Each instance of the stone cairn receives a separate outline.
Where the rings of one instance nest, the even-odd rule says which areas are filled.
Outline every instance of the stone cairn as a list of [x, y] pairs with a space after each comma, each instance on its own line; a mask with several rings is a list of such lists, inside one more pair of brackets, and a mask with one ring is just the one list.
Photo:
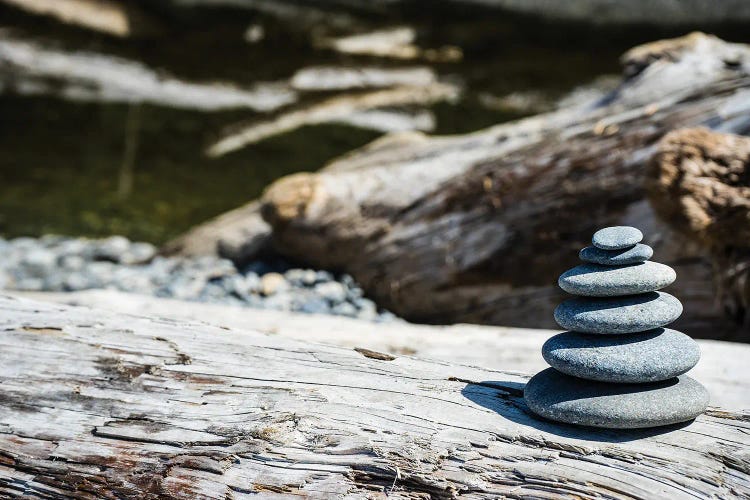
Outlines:
[[660, 426], [692, 420], [706, 409], [709, 399], [708, 391], [699, 383], [683, 374], [696, 365], [700, 356], [699, 345], [687, 335], [664, 327], [678, 318], [682, 312], [682, 305], [673, 295], [658, 291], [674, 282], [676, 274], [670, 266], [648, 261], [654, 250], [641, 242], [643, 235], [637, 228], [619, 226], [601, 229], [594, 234], [592, 245], [581, 250], [579, 257], [585, 263], [561, 274], [558, 283], [564, 291], [577, 296], [560, 304], [553, 313], [558, 324], [568, 330], [549, 339], [542, 348], [543, 357], [551, 367], [535, 375], [526, 385], [524, 397], [531, 410], [545, 418], [566, 423], [608, 428], [639, 428]]

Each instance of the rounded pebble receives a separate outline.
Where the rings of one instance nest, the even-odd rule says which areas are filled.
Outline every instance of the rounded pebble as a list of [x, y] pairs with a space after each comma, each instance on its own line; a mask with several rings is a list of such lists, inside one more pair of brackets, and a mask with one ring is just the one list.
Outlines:
[[642, 232], [636, 228], [628, 226], [614, 226], [604, 228], [599, 230], [593, 235], [592, 242], [595, 247], [606, 250], [612, 250], [625, 249], [634, 246], [642, 240], [643, 236]]
[[655, 329], [647, 332], [609, 336], [571, 332], [565, 332], [552, 337], [542, 346], [542, 355], [549, 365], [563, 373], [585, 379], [619, 383], [639, 383], [665, 380], [685, 373], [696, 365], [700, 357], [700, 349], [697, 343], [687, 335], [671, 329]]
[[525, 401], [533, 412], [545, 418], [565, 423], [606, 428], [640, 428], [660, 426], [690, 421], [705, 411], [709, 401], [709, 394], [703, 386], [691, 378], [684, 375], [663, 381], [644, 384], [622, 384], [585, 380], [567, 375], [550, 368], [535, 375], [527, 384], [524, 391]]
[[103, 288], [168, 298], [270, 309], [345, 315], [368, 321], [391, 321], [398, 318], [376, 307], [350, 275], [333, 275], [328, 271], [290, 268], [289, 263], [280, 258], [268, 258], [251, 262], [239, 270], [231, 261], [214, 256], [184, 257], [167, 257], [158, 255], [155, 247], [149, 243], [133, 242], [120, 236], [97, 240], [60, 236], [45, 236], [38, 238], [0, 239], [0, 288], [33, 291], [72, 291]]
[[647, 261], [653, 256], [653, 250], [650, 246], [639, 243], [629, 249], [611, 250], [605, 250], [592, 246], [585, 247], [579, 253], [579, 257], [582, 261], [592, 263], [610, 266], [635, 264]]
[[631, 295], [659, 290], [673, 283], [676, 278], [676, 273], [671, 267], [655, 262], [646, 262], [638, 264], [616, 267], [588, 263], [578, 266], [567, 271], [560, 276], [558, 283], [563, 290], [574, 295], [584, 296], [601, 297]]
[[561, 303], [554, 311], [554, 317], [557, 323], [564, 329], [586, 333], [609, 334], [635, 333], [662, 327], [676, 320], [682, 312], [682, 306], [679, 300], [666, 292], [649, 292], [641, 295], [609, 298], [579, 297], [569, 299]]

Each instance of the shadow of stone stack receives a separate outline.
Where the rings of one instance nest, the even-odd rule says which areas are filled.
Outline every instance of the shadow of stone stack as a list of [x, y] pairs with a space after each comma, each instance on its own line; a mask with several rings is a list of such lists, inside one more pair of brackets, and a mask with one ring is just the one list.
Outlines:
[[676, 275], [670, 266], [648, 261], [654, 251], [640, 242], [643, 234], [636, 228], [619, 226], [601, 229], [594, 234], [592, 246], [584, 248], [579, 255], [584, 263], [561, 274], [558, 283], [563, 290], [577, 296], [560, 304], [554, 314], [559, 325], [568, 330], [549, 339], [542, 348], [543, 357], [551, 367], [535, 375], [526, 385], [524, 397], [531, 410], [544, 418], [573, 424], [609, 428], [641, 428], [673, 424], [692, 420], [706, 409], [710, 395], [702, 385], [684, 374], [698, 363], [700, 353], [698, 344], [685, 334], [664, 327], [678, 318], [682, 312], [681, 302], [670, 294], [658, 291], [674, 282]]

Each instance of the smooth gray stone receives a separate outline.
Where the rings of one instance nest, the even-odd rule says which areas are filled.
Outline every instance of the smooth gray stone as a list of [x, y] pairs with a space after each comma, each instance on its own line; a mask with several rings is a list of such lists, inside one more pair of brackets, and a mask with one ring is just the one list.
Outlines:
[[592, 263], [610, 266], [635, 264], [647, 261], [653, 256], [653, 250], [650, 246], [639, 243], [629, 249], [611, 250], [605, 250], [592, 246], [585, 247], [579, 253], [579, 257], [582, 261]]
[[609, 334], [617, 334], [641, 332], [662, 327], [676, 320], [682, 312], [682, 306], [679, 300], [666, 292], [649, 292], [644, 294], [619, 297], [604, 298], [592, 297], [576, 297], [562, 302], [554, 311], [555, 320], [564, 329], [586, 333]]
[[642, 240], [643, 234], [636, 228], [628, 226], [613, 226], [598, 230], [593, 236], [592, 241], [593, 245], [601, 249], [608, 250], [612, 250], [625, 249], [634, 246]]
[[685, 375], [658, 382], [643, 384], [621, 384], [586, 380], [566, 375], [550, 368], [535, 375], [525, 386], [524, 397], [527, 404], [533, 412], [545, 418], [565, 423], [606, 428], [647, 428], [684, 422], [694, 419], [706, 409], [709, 401], [708, 391], [699, 383]]
[[558, 281], [560, 288], [569, 293], [581, 296], [604, 297], [630, 295], [655, 291], [665, 287], [674, 282], [676, 278], [676, 273], [671, 267], [655, 262], [644, 262], [639, 264], [616, 267], [589, 263], [580, 265], [567, 271], [561, 275]]
[[619, 383], [639, 383], [661, 381], [681, 375], [695, 366], [700, 359], [700, 349], [697, 343], [687, 335], [671, 329], [659, 329], [646, 332], [611, 336], [573, 332], [565, 332], [552, 337], [543, 344], [542, 353], [547, 363], [560, 372], [585, 379]]

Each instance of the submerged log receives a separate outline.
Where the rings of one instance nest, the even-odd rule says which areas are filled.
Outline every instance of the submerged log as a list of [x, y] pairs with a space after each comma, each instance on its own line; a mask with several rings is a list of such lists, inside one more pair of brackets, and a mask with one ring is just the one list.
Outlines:
[[651, 201], [658, 214], [679, 232], [698, 242], [708, 251], [714, 266], [714, 278], [719, 292], [717, 298], [722, 308], [746, 333], [744, 340], [750, 342], [750, 138], [713, 132], [703, 129], [687, 129], [673, 132], [665, 136], [647, 174], [647, 185]]
[[503, 496], [510, 498], [608, 497], [613, 498], [666, 498], [750, 496], [750, 473], [747, 450], [750, 415], [714, 407], [687, 425], [634, 431], [587, 429], [542, 421], [529, 413], [521, 397], [526, 375], [312, 344], [246, 331], [239, 331], [174, 320], [160, 320], [2, 297], [0, 301], [2, 404], [0, 408], [0, 491], [4, 496], [123, 498], [243, 498], [260, 493], [325, 498], [343, 495], [354, 498], [439, 498]]
[[677, 268], [678, 280], [671, 290], [685, 304], [685, 315], [675, 326], [695, 335], [712, 338], [736, 333], [735, 326], [715, 307], [710, 262], [701, 246], [679, 236], [655, 216], [643, 189], [645, 168], [659, 139], [674, 128], [701, 125], [741, 133], [750, 130], [750, 47], [697, 33], [640, 47], [623, 56], [625, 78], [619, 87], [602, 99], [466, 135], [430, 138], [417, 134], [387, 137], [334, 162], [318, 174], [298, 174], [276, 181], [265, 194], [261, 211], [272, 228], [274, 245], [281, 253], [314, 266], [343, 270], [353, 275], [383, 306], [409, 319], [422, 322], [475, 322], [532, 327], [554, 327], [551, 311], [562, 298], [554, 285], [559, 272], [577, 261], [577, 250], [588, 243], [596, 228], [625, 223], [642, 227], [659, 260]]

